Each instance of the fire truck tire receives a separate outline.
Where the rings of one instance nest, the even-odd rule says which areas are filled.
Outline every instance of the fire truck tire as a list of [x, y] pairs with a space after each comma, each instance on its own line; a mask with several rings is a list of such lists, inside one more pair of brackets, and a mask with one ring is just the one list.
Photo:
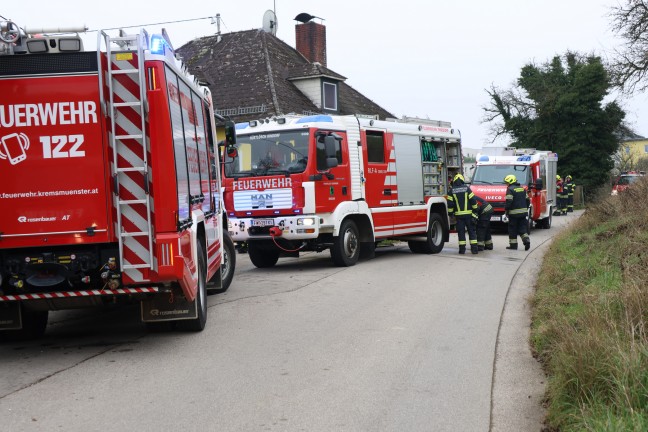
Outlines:
[[[221, 287], [217, 289], [209, 289], [209, 285], [208, 288], [209, 292], [216, 293], [222, 293], [227, 291], [233, 279], [236, 265], [236, 248], [229, 234], [225, 231], [223, 231], [223, 250], [222, 261], [220, 271]], [[217, 274], [211, 279], [215, 279], [219, 274]]]
[[430, 216], [429, 230], [426, 234], [426, 241], [421, 242], [419, 241], [409, 241], [408, 244], [411, 252], [419, 254], [433, 254], [440, 253], [444, 246], [444, 225], [441, 216], [437, 213], [431, 213]]
[[373, 242], [361, 242], [360, 245], [360, 251], [359, 260], [367, 260], [375, 258], [376, 244], [376, 242], [371, 241]]
[[333, 245], [330, 250], [332, 260], [337, 267], [347, 267], [355, 265], [358, 262], [360, 254], [360, 248], [359, 233], [356, 223], [349, 219], [345, 219], [340, 226], [339, 235], [333, 238]]
[[279, 252], [277, 249], [273, 249], [264, 247], [256, 242], [252, 241], [253, 242], [248, 242], [248, 255], [253, 265], [258, 268], [266, 268], [273, 267], [277, 262], [279, 258]]
[[528, 222], [527, 233], [530, 234], [532, 229], [534, 225], [534, 222], [532, 218], [533, 211], [534, 210], [530, 207], [528, 211], [527, 220]]
[[17, 341], [37, 339], [43, 336], [46, 330], [48, 319], [48, 311], [32, 310], [21, 304], [21, 311], [23, 328], [19, 330], [9, 330], [0, 332], [0, 341]]
[[542, 228], [546, 229], [550, 229], [552, 224], [552, 218], [553, 208], [550, 208], [549, 215], [545, 218], [541, 220], [542, 224], [541, 225]]
[[198, 332], [203, 330], [206, 324], [207, 316], [207, 306], [206, 259], [201, 242], [199, 239], [197, 252], [198, 258], [197, 266], [198, 278], [198, 284], [196, 296], [197, 310], [197, 317], [194, 319], [178, 321], [177, 324], [179, 329], [189, 331]]

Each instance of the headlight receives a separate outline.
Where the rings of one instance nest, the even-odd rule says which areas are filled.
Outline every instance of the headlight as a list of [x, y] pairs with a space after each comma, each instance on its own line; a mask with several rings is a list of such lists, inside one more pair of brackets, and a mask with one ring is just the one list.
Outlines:
[[301, 219], [297, 219], [297, 225], [301, 225], [310, 226], [315, 225], [315, 219], [313, 218], [299, 218]]

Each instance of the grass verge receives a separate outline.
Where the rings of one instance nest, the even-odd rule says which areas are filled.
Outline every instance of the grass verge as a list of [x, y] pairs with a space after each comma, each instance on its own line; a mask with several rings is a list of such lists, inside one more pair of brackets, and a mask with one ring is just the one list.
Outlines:
[[572, 227], [557, 237], [545, 257], [538, 280], [533, 305], [531, 344], [536, 355], [543, 364], [548, 377], [546, 401], [548, 410], [546, 422], [548, 430], [573, 431], [648, 431], [648, 198], [648, 178], [618, 196], [601, 196]]

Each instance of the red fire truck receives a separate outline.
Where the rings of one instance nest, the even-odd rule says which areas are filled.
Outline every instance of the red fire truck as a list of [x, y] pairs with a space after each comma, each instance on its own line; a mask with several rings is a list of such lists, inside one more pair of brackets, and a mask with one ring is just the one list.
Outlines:
[[301, 251], [322, 251], [328, 249], [336, 266], [353, 266], [361, 256], [372, 257], [377, 242], [386, 239], [406, 240], [413, 253], [439, 253], [449, 238], [449, 220], [445, 196], [449, 177], [461, 172], [462, 166], [460, 133], [447, 122], [421, 120], [416, 123], [385, 121], [355, 116], [314, 115], [310, 116], [289, 116], [237, 124], [237, 147], [227, 149], [223, 167], [224, 200], [228, 214], [229, 232], [235, 242], [247, 242], [249, 257], [256, 267], [273, 267], [281, 256], [298, 256]]
[[534, 224], [541, 228], [550, 228], [552, 221], [552, 210], [557, 206], [556, 195], [557, 154], [549, 151], [540, 151], [533, 149], [519, 149], [512, 147], [485, 147], [482, 153], [477, 154], [475, 167], [471, 180], [471, 188], [474, 193], [492, 204], [494, 209], [491, 221], [508, 223], [508, 219], [504, 209], [507, 186], [503, 180], [509, 174], [515, 175], [519, 183], [526, 188], [530, 200], [529, 217], [529, 230]]
[[0, 337], [36, 337], [45, 331], [49, 310], [90, 307], [108, 303], [140, 301], [142, 319], [153, 327], [164, 321], [176, 321], [180, 328], [196, 331], [204, 329], [206, 318], [207, 290], [225, 291], [231, 282], [235, 264], [234, 244], [223, 229], [224, 217], [220, 193], [219, 160], [214, 148], [215, 134], [212, 98], [207, 88], [198, 84], [176, 59], [167, 34], [149, 36], [144, 30], [135, 35], [114, 36], [99, 31], [97, 50], [85, 51], [77, 29], [29, 31], [7, 21], [0, 23], [0, 207]]

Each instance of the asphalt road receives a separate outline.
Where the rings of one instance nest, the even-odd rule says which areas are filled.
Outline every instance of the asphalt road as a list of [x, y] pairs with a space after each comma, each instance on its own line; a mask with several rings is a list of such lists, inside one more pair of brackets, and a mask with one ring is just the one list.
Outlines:
[[553, 236], [577, 215], [554, 219], [553, 229], [532, 231], [532, 250], [506, 251], [507, 235], [495, 233], [495, 250], [475, 255], [458, 255], [455, 235], [439, 255], [413, 255], [404, 243], [377, 250], [376, 258], [349, 268], [332, 267], [328, 252], [304, 254], [300, 259], [281, 259], [274, 269], [255, 269], [245, 255], [239, 254], [236, 277], [228, 293], [210, 296], [207, 328], [202, 333], [150, 333], [139, 323], [137, 306], [52, 313], [46, 337], [38, 341], [0, 344], [0, 429], [10, 431], [424, 431], [528, 431], [541, 430], [543, 376], [528, 350], [528, 298], [543, 254]]

